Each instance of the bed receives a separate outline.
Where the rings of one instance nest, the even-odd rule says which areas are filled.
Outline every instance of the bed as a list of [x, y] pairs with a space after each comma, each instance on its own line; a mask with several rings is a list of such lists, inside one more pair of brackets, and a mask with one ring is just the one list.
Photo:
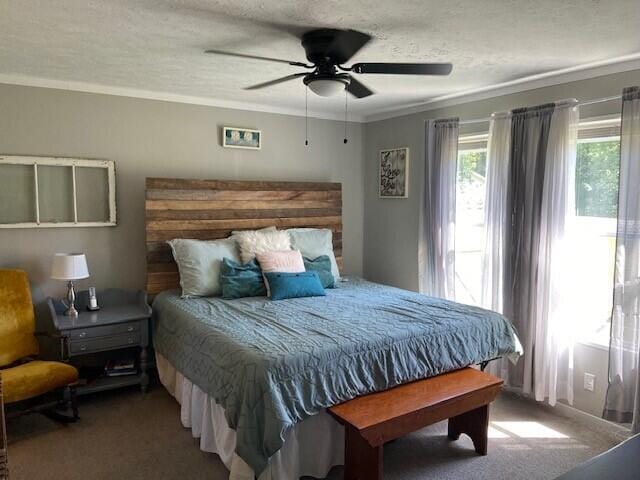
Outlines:
[[149, 294], [156, 295], [153, 305], [155, 323], [154, 342], [161, 381], [181, 404], [182, 421], [200, 440], [201, 449], [217, 453], [230, 470], [232, 479], [293, 480], [303, 475], [324, 477], [332, 466], [343, 462], [343, 429], [324, 412], [327, 407], [370, 392], [435, 375], [502, 356], [517, 355], [519, 345], [511, 323], [496, 313], [353, 278], [345, 279], [325, 297], [304, 298], [273, 302], [264, 297], [227, 300], [216, 298], [183, 299], [179, 296], [177, 271], [165, 241], [174, 238], [222, 238], [234, 230], [271, 226], [331, 228], [337, 257], [341, 258], [341, 184], [286, 182], [229, 182], [197, 180], [147, 179], [147, 249]]

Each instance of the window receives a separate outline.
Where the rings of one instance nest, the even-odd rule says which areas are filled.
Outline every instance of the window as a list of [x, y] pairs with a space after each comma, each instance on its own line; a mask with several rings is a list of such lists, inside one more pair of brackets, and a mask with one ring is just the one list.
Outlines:
[[456, 300], [468, 304], [480, 305], [482, 265], [482, 254], [484, 238], [484, 211], [487, 156], [487, 134], [460, 137], [458, 152], [456, 196], [456, 209], [455, 282]]
[[9, 156], [0, 156], [0, 228], [64, 227], [77, 226], [103, 226], [116, 224], [115, 195], [115, 169], [113, 161], [59, 158]]
[[[575, 179], [575, 228], [573, 240], [575, 257], [573, 276], [573, 286], [579, 293], [580, 302], [573, 309], [583, 327], [580, 333], [582, 341], [608, 346], [609, 338], [615, 252], [620, 140], [619, 139], [620, 117], [580, 122], [579, 127]], [[461, 136], [459, 141], [456, 195], [456, 285], [456, 300], [465, 303], [479, 305], [481, 298], [482, 256], [484, 237], [484, 212], [487, 141], [488, 134]]]
[[581, 300], [575, 307], [575, 313], [582, 326], [580, 340], [604, 346], [609, 345], [613, 282], [615, 259], [620, 143], [619, 133], [620, 117], [611, 119], [581, 122], [579, 129], [576, 164], [576, 228], [573, 242], [575, 255], [573, 282]]

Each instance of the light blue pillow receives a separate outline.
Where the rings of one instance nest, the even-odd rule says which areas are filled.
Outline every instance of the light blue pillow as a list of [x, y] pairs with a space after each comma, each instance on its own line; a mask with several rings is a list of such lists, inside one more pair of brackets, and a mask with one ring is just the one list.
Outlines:
[[245, 264], [241, 264], [229, 258], [224, 258], [222, 264], [221, 284], [222, 286], [222, 295], [224, 299], [234, 299], [246, 297], [262, 296], [266, 296], [266, 289], [261, 269], [256, 259], [254, 259]]
[[326, 294], [316, 271], [309, 272], [288, 273], [278, 272], [264, 272], [265, 280], [268, 282], [271, 296], [271, 300], [277, 300], [306, 297], [321, 296], [325, 296]]
[[334, 253], [332, 240], [333, 236], [331, 229], [300, 228], [287, 229], [291, 242], [291, 248], [300, 250], [303, 256], [311, 259], [315, 259], [321, 256], [325, 255], [329, 257], [331, 264], [331, 271], [335, 281], [339, 280], [340, 274]]
[[239, 254], [237, 243], [231, 239], [224, 239], [208, 241], [189, 239], [174, 239], [167, 242], [171, 247], [178, 267], [183, 298], [191, 297], [214, 296], [221, 294], [220, 274], [223, 257], [230, 258], [239, 261]]
[[318, 275], [322, 285], [325, 288], [335, 288], [335, 280], [332, 273], [330, 257], [325, 254], [314, 259], [303, 258], [305, 269], [307, 271], [315, 271]]

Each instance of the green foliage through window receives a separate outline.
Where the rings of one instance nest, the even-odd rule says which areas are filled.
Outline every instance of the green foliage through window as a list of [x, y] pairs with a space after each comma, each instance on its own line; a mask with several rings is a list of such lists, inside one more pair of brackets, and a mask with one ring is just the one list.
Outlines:
[[468, 182], [478, 180], [480, 177], [484, 179], [486, 172], [486, 150], [472, 150], [468, 151], [460, 150], [458, 157], [458, 170], [457, 174], [458, 178], [458, 182]]
[[605, 140], [607, 141], [580, 142], [577, 149], [576, 170], [576, 215], [581, 216], [616, 218], [617, 212], [619, 165], [619, 154], [620, 144], [619, 140]]

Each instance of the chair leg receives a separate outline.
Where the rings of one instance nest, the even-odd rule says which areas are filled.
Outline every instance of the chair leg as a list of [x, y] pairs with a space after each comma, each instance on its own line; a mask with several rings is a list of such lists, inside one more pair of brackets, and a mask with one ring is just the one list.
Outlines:
[[79, 415], [77, 397], [77, 393], [75, 385], [73, 385], [69, 387], [69, 401], [73, 416], [74, 419], [77, 420], [80, 418]]
[[48, 410], [44, 410], [40, 412], [46, 417], [54, 421], [65, 424], [75, 423], [79, 418], [68, 415], [59, 412], [52, 409]]
[[70, 423], [74, 423], [79, 420], [79, 417], [77, 401], [77, 394], [75, 385], [70, 385], [63, 393], [63, 400], [62, 404], [64, 405], [66, 410], [71, 410], [71, 415], [61, 413], [53, 408], [46, 408], [40, 411], [42, 414], [51, 420], [66, 424]]

